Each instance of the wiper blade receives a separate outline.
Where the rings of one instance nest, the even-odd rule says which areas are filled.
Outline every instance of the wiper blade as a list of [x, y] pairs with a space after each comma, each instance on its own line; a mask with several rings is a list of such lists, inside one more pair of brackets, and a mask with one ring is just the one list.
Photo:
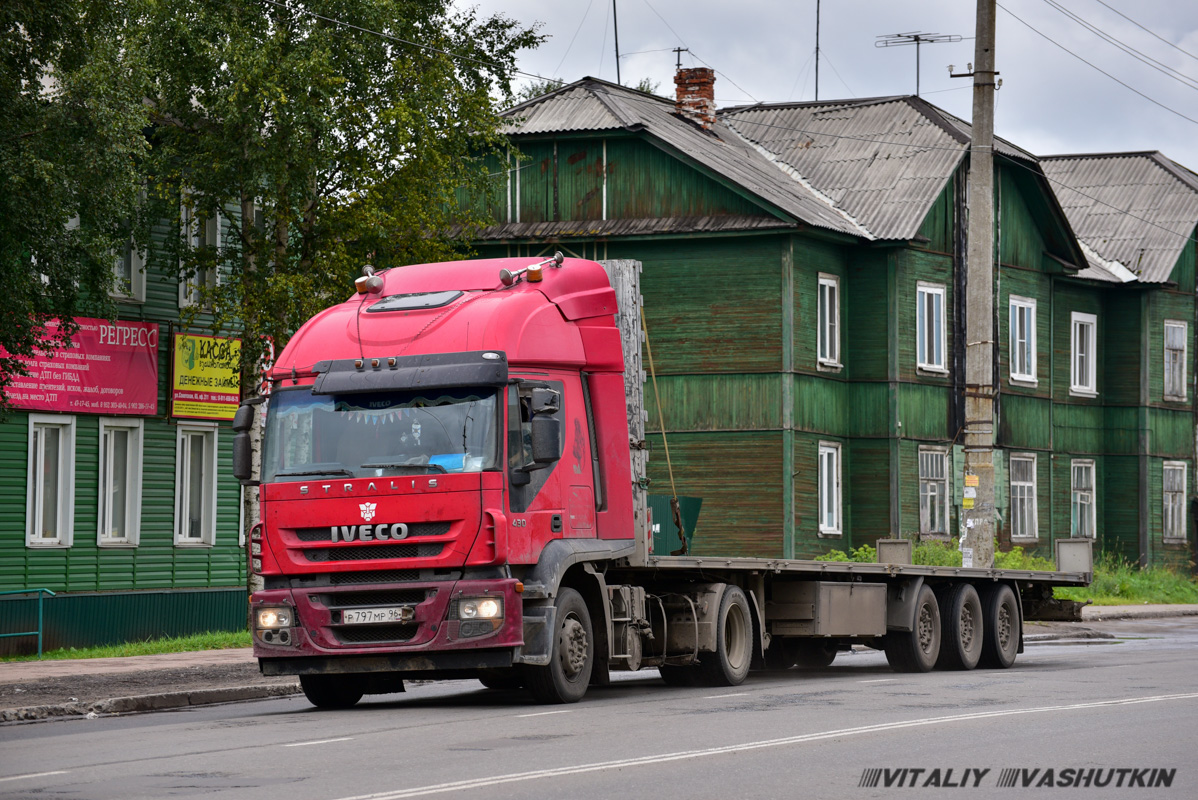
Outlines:
[[402, 463], [380, 462], [369, 462], [361, 465], [361, 469], [406, 469], [422, 471], [432, 470], [447, 474], [448, 470], [440, 464], [422, 464]]
[[291, 477], [308, 476], [331, 475], [339, 475], [352, 478], [355, 477], [354, 473], [347, 468], [339, 466], [306, 470], [299, 469], [291, 470], [282, 470], [275, 473], [277, 477]]

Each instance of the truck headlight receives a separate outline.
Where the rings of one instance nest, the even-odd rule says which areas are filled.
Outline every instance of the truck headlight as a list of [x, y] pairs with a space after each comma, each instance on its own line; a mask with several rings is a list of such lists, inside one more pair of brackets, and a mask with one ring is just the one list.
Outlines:
[[271, 629], [288, 628], [293, 625], [294, 617], [293, 609], [289, 607], [263, 607], [258, 609], [256, 616], [256, 626], [260, 629]]
[[502, 598], [483, 597], [485, 598], [461, 598], [458, 602], [458, 619], [495, 619], [503, 617], [503, 602]]

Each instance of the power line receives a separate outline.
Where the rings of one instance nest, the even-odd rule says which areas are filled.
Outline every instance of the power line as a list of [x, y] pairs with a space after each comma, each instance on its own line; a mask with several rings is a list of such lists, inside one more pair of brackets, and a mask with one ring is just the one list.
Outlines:
[[1169, 46], [1190, 57], [1198, 60], [1198, 56], [1184, 49], [1164, 38], [1135, 20], [1119, 11], [1102, 0], [1095, 0], [1100, 4], [1112, 11], [1124, 19], [1148, 33]]
[[1134, 48], [1112, 35], [1104, 31], [1054, 0], [1042, 0], [1048, 5], [1114, 46], [1148, 66], [1190, 88], [1198, 90], [1198, 85], [1193, 78]]
[[998, 7], [1035, 33], [1079, 60], [1143, 98], [1171, 113], [1193, 123], [1198, 124], [1198, 120], [1180, 112], [1143, 93], [1078, 55], [1062, 45], [1047, 35], [1041, 32], [1005, 7], [1000, 3], [995, 3]]
[[554, 71], [555, 75], [560, 73], [561, 68], [566, 58], [571, 50], [576, 39], [584, 24], [594, 0], [588, 0], [587, 7], [574, 33], [566, 50]]

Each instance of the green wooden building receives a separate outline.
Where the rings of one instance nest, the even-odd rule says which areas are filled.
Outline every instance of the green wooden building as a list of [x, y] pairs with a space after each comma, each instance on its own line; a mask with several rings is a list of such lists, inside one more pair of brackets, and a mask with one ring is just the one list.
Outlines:
[[[963, 312], [968, 124], [916, 97], [904, 97], [715, 109], [709, 70], [682, 70], [675, 102], [589, 78], [509, 110], [512, 157], [490, 167], [498, 179], [489, 203], [497, 223], [478, 234], [480, 255], [541, 255], [557, 249], [586, 258], [636, 258], [644, 263], [641, 292], [678, 493], [704, 498], [692, 548], [696, 554], [807, 557], [892, 536], [950, 539], [962, 504]], [[1193, 244], [1176, 262], [1190, 284], [1111, 280], [1075, 235], [1038, 157], [997, 139], [996, 380], [999, 390], [996, 466], [1001, 547], [1017, 545], [1047, 556], [1058, 537], [1093, 536], [1102, 548], [1156, 563], [1181, 554], [1187, 534], [1194, 439], [1188, 345], [1178, 365], [1185, 396], [1164, 401], [1152, 376], [1164, 357], [1160, 320], [1192, 316]], [[654, 490], [670, 486], [657, 417], [649, 414]]]
[[[245, 566], [240, 529], [240, 486], [231, 473], [232, 435], [227, 421], [201, 418], [208, 412], [171, 406], [175, 334], [207, 334], [212, 319], [200, 309], [188, 329], [179, 322], [200, 296], [195, 280], [181, 282], [161, 261], [131, 247], [115, 258], [118, 319], [89, 321], [70, 353], [57, 356], [14, 385], [18, 409], [0, 425], [0, 591], [50, 590], [57, 595], [44, 601], [44, 647], [83, 646], [244, 627], [246, 610]], [[37, 629], [37, 604], [32, 595], [0, 595], [0, 634]], [[217, 246], [228, 225], [189, 220], [183, 212], [193, 246]], [[35, 650], [36, 636], [0, 638], [0, 654]], [[155, 226], [152, 246], [165, 253], [167, 237], [180, 236], [180, 220]], [[116, 398], [107, 404], [89, 399], [100, 395]], [[64, 403], [63, 375], [74, 372], [68, 383]]]

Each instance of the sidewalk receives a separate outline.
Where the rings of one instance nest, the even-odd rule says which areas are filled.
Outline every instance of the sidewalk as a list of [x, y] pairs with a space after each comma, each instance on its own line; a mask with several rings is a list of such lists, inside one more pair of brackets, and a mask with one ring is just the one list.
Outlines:
[[[298, 680], [290, 676], [262, 677], [249, 647], [136, 657], [0, 663], [0, 722], [148, 711], [298, 694]], [[1198, 605], [1136, 605], [1132, 606], [1087, 606], [1082, 611], [1082, 624], [1113, 620], [1198, 616]], [[1080, 623], [1051, 623], [1055, 633], [1030, 634], [1029, 638], [1061, 638], [1060, 629]]]

